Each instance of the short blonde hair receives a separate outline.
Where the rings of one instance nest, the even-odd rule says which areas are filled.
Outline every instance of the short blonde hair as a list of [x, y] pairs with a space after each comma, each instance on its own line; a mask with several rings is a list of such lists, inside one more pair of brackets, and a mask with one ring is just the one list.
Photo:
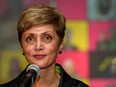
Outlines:
[[65, 18], [59, 11], [52, 7], [43, 5], [35, 5], [37, 6], [33, 6], [23, 11], [23, 12], [19, 18], [18, 22], [17, 27], [19, 42], [21, 43], [22, 33], [27, 30], [36, 25], [41, 25], [39, 26], [43, 25], [48, 24], [53, 24], [55, 26], [56, 32], [61, 39], [62, 41], [63, 39], [65, 34], [65, 30], [66, 28], [65, 23], [66, 19]]

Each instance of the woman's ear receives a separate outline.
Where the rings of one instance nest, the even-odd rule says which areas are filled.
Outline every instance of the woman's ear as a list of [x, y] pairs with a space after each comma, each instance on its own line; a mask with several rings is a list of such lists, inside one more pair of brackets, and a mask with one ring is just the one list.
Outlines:
[[60, 51], [63, 49], [64, 45], [63, 41], [60, 45], [59, 50]]

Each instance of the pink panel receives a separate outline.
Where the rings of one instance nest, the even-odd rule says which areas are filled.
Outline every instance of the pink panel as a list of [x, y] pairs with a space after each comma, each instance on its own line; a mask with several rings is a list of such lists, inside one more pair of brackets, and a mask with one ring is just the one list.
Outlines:
[[116, 87], [116, 79], [94, 79], [90, 81], [90, 87]]
[[91, 51], [95, 51], [96, 50], [96, 46], [98, 42], [100, 37], [100, 33], [103, 32], [104, 32], [106, 39], [109, 39], [110, 37], [110, 33], [109, 29], [113, 26], [115, 26], [116, 28], [116, 22], [100, 22], [102, 21], [96, 22], [97, 21], [94, 22], [90, 22], [90, 26], [89, 24], [90, 28], [89, 26], [90, 32], [89, 30], [90, 34], [90, 37], [89, 35], [90, 41], [90, 49]]
[[87, 15], [86, 14], [86, 0], [56, 0], [58, 9], [64, 14], [67, 19], [85, 19]]
[[50, 0], [23, 0], [24, 6], [27, 7], [28, 7], [35, 4], [42, 4], [49, 5]]
[[6, 4], [4, 0], [0, 0], [0, 16], [3, 16], [6, 11], [7, 7], [6, 9]]

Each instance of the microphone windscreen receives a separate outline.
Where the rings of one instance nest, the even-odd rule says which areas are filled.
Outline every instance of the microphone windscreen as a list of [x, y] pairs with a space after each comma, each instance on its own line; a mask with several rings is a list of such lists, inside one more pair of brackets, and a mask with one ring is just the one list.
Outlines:
[[30, 70], [35, 70], [35, 71], [37, 75], [35, 76], [39, 76], [40, 74], [40, 68], [35, 64], [31, 64], [27, 67], [26, 72], [28, 72]]

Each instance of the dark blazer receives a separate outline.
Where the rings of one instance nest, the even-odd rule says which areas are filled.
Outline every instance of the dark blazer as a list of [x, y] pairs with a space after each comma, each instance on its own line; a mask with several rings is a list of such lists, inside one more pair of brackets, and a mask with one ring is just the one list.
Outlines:
[[[60, 69], [61, 80], [60, 81], [59, 87], [90, 87], [88, 85], [79, 80], [73, 78], [65, 72], [61, 65], [57, 64], [55, 65], [58, 66]], [[0, 85], [0, 87], [20, 87], [17, 85], [19, 85], [22, 78], [26, 72], [26, 68], [20, 75], [11, 81], [7, 83]], [[28, 86], [31, 87], [31, 86], [32, 85]]]

